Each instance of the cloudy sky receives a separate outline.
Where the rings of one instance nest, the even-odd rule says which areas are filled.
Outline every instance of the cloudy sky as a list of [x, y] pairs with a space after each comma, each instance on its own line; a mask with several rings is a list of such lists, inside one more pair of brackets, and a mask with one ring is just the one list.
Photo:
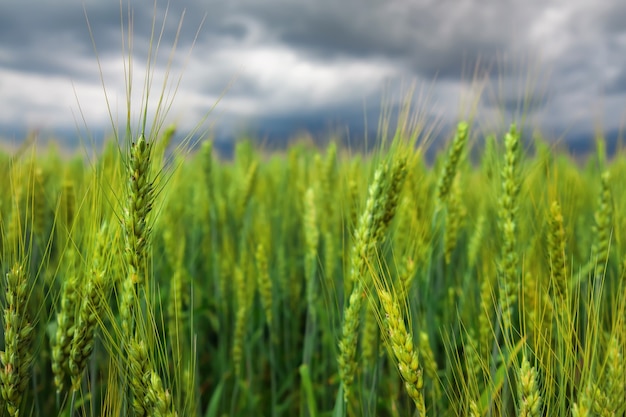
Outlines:
[[[111, 131], [111, 114], [117, 126], [125, 124], [126, 102], [123, 41], [121, 15], [128, 30], [128, 8], [132, 8], [133, 120], [137, 118], [149, 55], [153, 18], [156, 6], [156, 35], [163, 29], [158, 55], [151, 68], [153, 79], [150, 107], [153, 116], [165, 74], [169, 74], [165, 97], [171, 105], [165, 122], [176, 122], [182, 132], [192, 129], [214, 107], [202, 126], [223, 139], [247, 133], [270, 140], [281, 140], [302, 129], [314, 132], [350, 132], [354, 136], [377, 123], [381, 102], [392, 106], [415, 85], [414, 97], [422, 116], [446, 127], [476, 108], [482, 127], [498, 127], [520, 116], [525, 102], [527, 118], [549, 137], [579, 140], [600, 129], [612, 135], [621, 130], [626, 114], [626, 2], [615, 0], [523, 0], [192, 0], [166, 1], [134, 0], [121, 6], [118, 0], [1, 1], [0, 5], [0, 137], [16, 143], [29, 129], [59, 136], [71, 142], [88, 130], [97, 138]], [[176, 53], [170, 54], [183, 15]], [[93, 34], [94, 49], [87, 21]]]

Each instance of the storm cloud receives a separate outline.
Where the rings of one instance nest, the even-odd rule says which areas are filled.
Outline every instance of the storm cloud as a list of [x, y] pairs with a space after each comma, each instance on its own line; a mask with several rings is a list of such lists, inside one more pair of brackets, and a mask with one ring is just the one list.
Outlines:
[[[182, 131], [190, 130], [214, 107], [206, 122], [218, 136], [229, 139], [244, 131], [280, 141], [300, 130], [318, 132], [342, 126], [361, 133], [366, 118], [376, 122], [383, 95], [400, 103], [412, 82], [426, 92], [427, 105], [419, 106], [426, 116], [447, 125], [468, 114], [474, 106], [484, 125], [499, 128], [524, 114], [538, 128], [555, 137], [570, 134], [578, 138], [591, 135], [599, 124], [607, 133], [621, 130], [626, 107], [626, 3], [615, 1], [412, 0], [359, 0], [298, 2], [291, 0], [196, 1], [185, 0], [168, 3], [154, 0], [112, 1], [61, 0], [53, 2], [1, 2], [0, 14], [0, 136], [17, 142], [29, 128], [67, 137], [87, 126], [90, 131], [104, 133], [125, 123], [127, 58], [132, 53], [134, 118], [141, 105], [141, 87], [158, 38], [159, 55], [150, 68], [153, 75], [152, 112], [166, 76], [170, 79], [164, 95], [173, 99], [166, 122], [176, 122]], [[127, 31], [132, 20], [132, 50], [121, 27]], [[169, 54], [178, 35], [176, 53]]]

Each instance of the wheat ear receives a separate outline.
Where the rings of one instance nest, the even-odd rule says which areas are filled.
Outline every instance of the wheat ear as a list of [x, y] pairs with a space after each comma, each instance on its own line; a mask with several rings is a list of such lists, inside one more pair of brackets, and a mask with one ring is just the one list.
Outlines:
[[61, 304], [59, 313], [57, 315], [57, 326], [54, 340], [52, 343], [52, 369], [57, 393], [62, 392], [65, 387], [65, 381], [67, 374], [68, 361], [75, 329], [75, 322], [80, 304], [80, 283], [75, 266], [75, 256], [74, 249], [69, 248], [66, 254], [67, 270], [68, 274], [66, 278], [61, 296]]
[[517, 230], [516, 216], [518, 208], [517, 198], [520, 187], [517, 173], [519, 145], [519, 133], [514, 124], [505, 137], [505, 163], [502, 173], [502, 187], [503, 193], [500, 199], [500, 206], [499, 211], [500, 225], [503, 241], [500, 258], [499, 274], [500, 304], [503, 331], [508, 334], [512, 327], [512, 317], [517, 297], [519, 283], [518, 268], [517, 239]]
[[389, 344], [397, 361], [398, 369], [405, 383], [405, 387], [409, 395], [414, 402], [418, 412], [419, 417], [427, 416], [423, 394], [423, 376], [418, 359], [418, 355], [413, 343], [412, 336], [407, 330], [400, 310], [397, 301], [393, 299], [389, 292], [383, 289], [379, 289], [378, 293], [385, 315], [386, 330], [389, 336]]
[[541, 398], [537, 384], [537, 377], [535, 368], [530, 366], [530, 364], [526, 356], [524, 355], [519, 373], [519, 390], [518, 394], [520, 403], [518, 416], [523, 417], [537, 417], [541, 415]]
[[344, 401], [348, 402], [351, 392], [351, 387], [357, 367], [355, 355], [358, 341], [359, 324], [365, 291], [365, 284], [363, 279], [365, 275], [368, 261], [376, 249], [376, 245], [382, 238], [395, 214], [400, 192], [406, 176], [406, 158], [399, 158], [390, 166], [383, 162], [375, 173], [374, 180], [370, 186], [365, 209], [359, 220], [355, 235], [355, 240], [352, 252], [349, 280], [354, 284], [344, 314], [341, 338], [339, 344], [340, 353], [338, 358], [339, 372], [343, 387]]
[[0, 373], [2, 397], [5, 401], [8, 412], [11, 417], [17, 417], [20, 413], [20, 405], [23, 394], [28, 384], [33, 357], [31, 344], [33, 336], [33, 328], [28, 319], [27, 312], [29, 289], [26, 271], [22, 265], [16, 264], [6, 275], [6, 305], [4, 311], [4, 317], [5, 325], [4, 329], [5, 347], [4, 352], [0, 352], [0, 361], [3, 367]]
[[162, 381], [158, 374], [151, 368], [149, 360], [148, 350], [143, 340], [132, 339], [128, 349], [130, 362], [130, 384], [133, 396], [133, 408], [137, 417], [155, 416], [156, 417], [172, 417], [176, 415], [171, 409], [171, 395], [163, 389]]
[[456, 133], [441, 175], [437, 185], [437, 198], [436, 205], [438, 210], [445, 205], [454, 179], [457, 171], [457, 166], [460, 160], [466, 145], [469, 131], [469, 124], [466, 122], [460, 122], [457, 127]]
[[610, 244], [612, 231], [613, 211], [611, 190], [609, 186], [610, 178], [610, 173], [607, 171], [601, 175], [601, 192], [598, 201], [598, 206], [595, 213], [595, 224], [593, 228], [594, 240], [592, 251], [592, 260], [595, 266], [595, 273], [596, 277], [600, 277], [604, 275], [609, 256]]
[[83, 297], [77, 317], [69, 354], [69, 367], [73, 390], [78, 390], [85, 365], [93, 350], [95, 333], [106, 299], [108, 283], [106, 275], [107, 271], [104, 256], [106, 245], [106, 226], [102, 227], [97, 237], [95, 253], [91, 272], [83, 292]]
[[128, 272], [127, 279], [122, 281], [120, 291], [119, 309], [123, 336], [123, 340], [129, 340], [132, 336], [135, 324], [135, 308], [138, 298], [138, 286], [146, 283], [146, 263], [148, 255], [149, 240], [151, 229], [148, 222], [148, 216], [151, 212], [154, 200], [154, 182], [150, 176], [152, 149], [152, 144], [148, 142], [142, 132], [137, 141], [131, 144], [129, 163], [127, 169], [127, 204], [124, 208], [123, 215], [123, 227], [125, 243], [125, 255]]

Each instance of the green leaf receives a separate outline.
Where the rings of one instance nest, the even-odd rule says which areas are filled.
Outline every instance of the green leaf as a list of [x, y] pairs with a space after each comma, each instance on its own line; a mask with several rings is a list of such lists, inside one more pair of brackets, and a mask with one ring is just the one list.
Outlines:
[[224, 386], [224, 378], [222, 378], [220, 382], [215, 389], [212, 396], [206, 411], [204, 415], [206, 417], [218, 417], [218, 410]]

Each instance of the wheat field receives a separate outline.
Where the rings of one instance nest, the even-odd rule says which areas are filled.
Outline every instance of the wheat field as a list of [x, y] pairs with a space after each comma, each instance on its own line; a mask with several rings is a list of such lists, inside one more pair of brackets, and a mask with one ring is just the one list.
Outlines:
[[284, 152], [269, 152], [252, 140], [237, 141], [233, 159], [219, 157], [210, 138], [177, 146], [162, 113], [153, 123], [128, 119], [125, 132], [111, 138], [94, 154], [66, 157], [51, 147], [43, 152], [32, 145], [0, 154], [0, 238], [1, 293], [0, 416], [404, 416], [624, 416], [626, 412], [626, 218], [626, 197], [620, 180], [626, 176], [626, 151], [607, 156], [601, 138], [596, 139], [597, 151], [581, 162], [559, 146], [537, 136], [530, 142], [516, 124], [486, 134], [469, 119], [460, 121], [434, 159], [426, 158], [430, 135], [408, 107], [391, 130], [382, 129], [374, 152], [359, 152], [336, 141], [321, 145], [295, 140]]

